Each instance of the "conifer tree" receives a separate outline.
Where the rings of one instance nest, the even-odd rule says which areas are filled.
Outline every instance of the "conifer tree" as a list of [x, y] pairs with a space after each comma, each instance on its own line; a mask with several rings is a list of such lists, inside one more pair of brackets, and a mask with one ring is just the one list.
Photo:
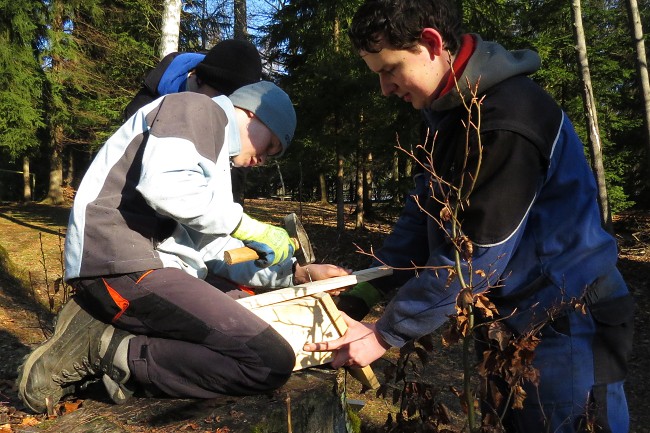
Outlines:
[[86, 154], [85, 163], [90, 158], [92, 150], [102, 143], [122, 123], [122, 109], [139, 86], [144, 72], [155, 64], [154, 41], [160, 37], [159, 28], [161, 16], [154, 0], [117, 2], [110, 0], [79, 0], [73, 1], [51, 0], [46, 2], [48, 30], [41, 54], [46, 85], [44, 97], [47, 131], [44, 145], [49, 159], [49, 185], [46, 201], [54, 204], [63, 203], [64, 167], [70, 174], [66, 179], [80, 178], [83, 173], [74, 176], [74, 152]]
[[[8, 0], [0, 0], [0, 8], [3, 12], [0, 17], [0, 154], [5, 162], [22, 164], [22, 159], [32, 154], [38, 146], [39, 141], [38, 132], [44, 126], [41, 96], [43, 76], [35, 55], [34, 46], [42, 29], [41, 4], [38, 0], [27, 0], [19, 2]], [[0, 188], [6, 191], [9, 183], [14, 184], [18, 179], [1, 177]], [[7, 169], [15, 166], [2, 164]]]

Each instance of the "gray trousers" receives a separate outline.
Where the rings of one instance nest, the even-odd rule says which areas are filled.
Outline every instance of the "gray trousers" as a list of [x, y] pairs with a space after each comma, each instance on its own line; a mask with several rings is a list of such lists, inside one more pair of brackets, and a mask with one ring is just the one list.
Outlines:
[[99, 278], [77, 280], [73, 282], [78, 300], [98, 319], [136, 335], [129, 343], [128, 360], [133, 380], [148, 389], [157, 390], [169, 396], [185, 398], [211, 398], [220, 394], [235, 395], [247, 395], [266, 392], [278, 388], [288, 380], [295, 362], [295, 355], [287, 341], [265, 322], [235, 301], [234, 296], [224, 293], [233, 287], [224, 283], [221, 290], [205, 281], [193, 277], [177, 269], [166, 268], [151, 271]]

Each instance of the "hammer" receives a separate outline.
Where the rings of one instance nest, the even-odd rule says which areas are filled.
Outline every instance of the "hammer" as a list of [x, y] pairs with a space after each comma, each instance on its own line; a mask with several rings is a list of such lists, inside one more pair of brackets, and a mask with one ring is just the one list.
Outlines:
[[[306, 232], [295, 213], [292, 213], [284, 217], [284, 227], [287, 232], [296, 246], [295, 256], [299, 265], [304, 266], [315, 262], [315, 258], [312, 247]], [[240, 263], [253, 260], [260, 258], [258, 254], [254, 249], [247, 247], [242, 247], [227, 251], [224, 254], [225, 261], [228, 265]]]

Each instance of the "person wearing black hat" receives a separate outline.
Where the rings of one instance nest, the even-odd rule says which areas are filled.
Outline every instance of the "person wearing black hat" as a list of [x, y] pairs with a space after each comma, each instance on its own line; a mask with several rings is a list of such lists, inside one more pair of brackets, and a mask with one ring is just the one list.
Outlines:
[[254, 45], [250, 41], [235, 39], [227, 39], [219, 42], [206, 53], [171, 53], [164, 57], [158, 65], [150, 71], [144, 80], [142, 87], [127, 106], [124, 115], [125, 120], [132, 116], [138, 109], [164, 95], [186, 91], [194, 91], [207, 94], [208, 96], [229, 95], [240, 87], [262, 80], [262, 66], [259, 53]]
[[[229, 95], [242, 86], [260, 81], [262, 77], [262, 66], [259, 53], [255, 46], [247, 40], [233, 39], [227, 39], [219, 42], [206, 53], [170, 53], [152, 70], [147, 75], [140, 90], [126, 107], [124, 114], [124, 120], [128, 119], [140, 108], [164, 95], [188, 91], [202, 93], [212, 97], [220, 95]], [[234, 198], [238, 203], [243, 204], [244, 187], [248, 168], [239, 167], [231, 169], [231, 178]]]

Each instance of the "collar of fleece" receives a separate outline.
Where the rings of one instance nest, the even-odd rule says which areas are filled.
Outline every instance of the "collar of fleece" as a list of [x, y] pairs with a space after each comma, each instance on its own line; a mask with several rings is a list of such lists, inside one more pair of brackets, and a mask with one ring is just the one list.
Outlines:
[[452, 67], [453, 75], [450, 74], [447, 82], [440, 94], [440, 97], [446, 94], [453, 88], [455, 88], [455, 83], [459, 80], [463, 73], [476, 46], [476, 39], [470, 34], [463, 34], [461, 41], [461, 46], [453, 62]]

